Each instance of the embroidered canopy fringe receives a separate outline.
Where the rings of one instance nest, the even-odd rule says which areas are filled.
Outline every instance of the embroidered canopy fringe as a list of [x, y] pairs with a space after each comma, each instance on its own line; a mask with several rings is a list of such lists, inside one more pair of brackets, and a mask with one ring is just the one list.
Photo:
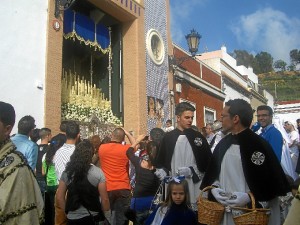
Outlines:
[[95, 47], [95, 50], [98, 50], [105, 54], [109, 53], [111, 50], [110, 36], [110, 32], [108, 28], [101, 23], [95, 24], [93, 20], [79, 13], [75, 12], [71, 10], [66, 10], [64, 13], [64, 39], [71, 39], [75, 40], [76, 39], [88, 46]]

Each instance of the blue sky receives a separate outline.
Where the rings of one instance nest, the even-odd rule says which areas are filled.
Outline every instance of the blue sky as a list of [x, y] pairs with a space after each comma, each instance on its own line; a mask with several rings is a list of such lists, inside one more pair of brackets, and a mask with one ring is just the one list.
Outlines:
[[291, 49], [300, 49], [300, 0], [191, 0], [187, 1], [181, 0], [170, 0], [171, 14], [171, 31], [173, 42], [188, 50], [185, 37], [193, 27], [202, 36], [199, 47], [199, 52], [219, 50], [223, 44], [227, 47], [227, 52], [230, 53], [236, 49], [241, 50], [245, 50], [254, 55], [262, 51], [268, 52], [274, 57], [274, 62], [280, 58], [290, 64], [289, 53]]

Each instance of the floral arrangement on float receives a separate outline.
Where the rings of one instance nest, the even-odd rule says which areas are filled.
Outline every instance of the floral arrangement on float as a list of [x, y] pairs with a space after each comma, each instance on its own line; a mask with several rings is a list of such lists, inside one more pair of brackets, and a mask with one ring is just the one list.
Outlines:
[[109, 124], [113, 124], [117, 126], [122, 126], [122, 123], [119, 118], [116, 117], [113, 113], [111, 109], [96, 108], [92, 107], [87, 107], [84, 105], [79, 105], [68, 103], [64, 103], [61, 108], [62, 112], [62, 119], [65, 120], [74, 120], [82, 122], [90, 122], [90, 118], [93, 116], [97, 117], [101, 123]]
[[74, 120], [78, 121], [82, 124], [86, 124], [91, 123], [92, 117], [95, 122], [96, 117], [98, 127], [102, 125], [99, 124], [110, 124], [115, 127], [116, 126], [122, 126], [122, 123], [120, 119], [114, 115], [111, 109], [111, 102], [105, 99], [103, 94], [100, 89], [93, 85], [89, 82], [75, 74], [64, 72], [62, 82], [62, 107], [61, 105], [62, 120]]

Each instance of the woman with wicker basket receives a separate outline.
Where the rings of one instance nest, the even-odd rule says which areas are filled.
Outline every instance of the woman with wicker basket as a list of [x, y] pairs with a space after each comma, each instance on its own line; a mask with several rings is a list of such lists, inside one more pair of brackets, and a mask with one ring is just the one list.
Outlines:
[[[262, 138], [249, 129], [251, 123], [253, 118], [253, 110], [249, 103], [241, 99], [236, 99], [227, 101], [221, 115], [222, 126], [224, 131], [230, 133], [220, 141], [216, 147], [211, 161], [201, 185], [201, 190], [209, 186], [213, 186], [210, 197], [226, 208], [225, 212], [221, 222], [222, 225], [244, 224], [253, 225], [261, 225], [265, 224], [274, 225], [280, 225], [280, 213], [278, 196], [282, 196], [289, 192], [290, 188], [279, 162], [270, 145]], [[254, 203], [255, 200], [260, 202], [264, 202], [270, 210], [262, 209], [257, 209]], [[252, 208], [246, 208], [252, 199]], [[200, 215], [199, 222], [203, 221]]]

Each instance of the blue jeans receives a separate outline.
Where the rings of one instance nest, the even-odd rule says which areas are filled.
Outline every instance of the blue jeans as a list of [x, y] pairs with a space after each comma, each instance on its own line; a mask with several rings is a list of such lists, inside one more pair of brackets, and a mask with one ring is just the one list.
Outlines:
[[117, 190], [109, 191], [108, 194], [110, 205], [112, 211], [115, 216], [116, 217], [111, 220], [112, 225], [124, 225], [124, 224], [127, 220], [127, 219], [124, 214], [126, 211], [130, 206], [130, 190], [120, 189], [122, 190]]

